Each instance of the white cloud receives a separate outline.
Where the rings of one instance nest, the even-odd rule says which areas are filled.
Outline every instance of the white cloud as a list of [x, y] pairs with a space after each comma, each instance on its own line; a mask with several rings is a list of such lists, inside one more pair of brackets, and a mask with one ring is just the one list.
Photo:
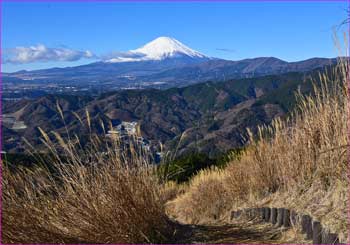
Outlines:
[[18, 47], [6, 50], [3, 62], [6, 63], [22, 64], [36, 62], [61, 61], [76, 61], [83, 58], [95, 58], [95, 56], [90, 50], [84, 51], [74, 50], [67, 48], [49, 48], [44, 45], [40, 44], [39, 45], [27, 47]]
[[112, 52], [101, 57], [103, 61], [110, 62], [127, 61], [133, 61], [136, 59], [141, 59], [145, 57], [146, 55], [146, 54], [138, 52], [134, 52], [129, 51], [125, 52]]

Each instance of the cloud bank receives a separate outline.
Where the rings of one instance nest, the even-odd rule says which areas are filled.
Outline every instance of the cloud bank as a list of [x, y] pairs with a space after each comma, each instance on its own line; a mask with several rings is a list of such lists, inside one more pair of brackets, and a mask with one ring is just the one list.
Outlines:
[[4, 55], [3, 62], [4, 63], [23, 64], [37, 62], [62, 61], [76, 61], [83, 58], [94, 58], [96, 57], [90, 50], [84, 51], [75, 50], [67, 48], [49, 48], [44, 45], [40, 44], [39, 45], [27, 47], [18, 47], [6, 50]]

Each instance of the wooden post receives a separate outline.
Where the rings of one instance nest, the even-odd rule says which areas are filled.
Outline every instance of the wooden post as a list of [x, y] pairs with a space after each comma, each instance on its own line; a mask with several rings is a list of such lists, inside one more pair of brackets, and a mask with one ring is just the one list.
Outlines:
[[251, 209], [249, 209], [249, 217], [252, 219], [254, 216], [254, 211], [251, 207]]
[[232, 221], [235, 217], [236, 219], [236, 211], [232, 211], [231, 214], [231, 219]]
[[316, 221], [314, 221], [313, 224], [313, 244], [321, 244], [322, 242], [322, 227], [320, 222]]
[[260, 214], [259, 212], [259, 208], [255, 208], [255, 217], [253, 218], [258, 219]]
[[250, 211], [250, 218], [253, 219], [255, 218], [255, 212], [254, 208], [251, 208]]
[[283, 226], [286, 227], [290, 227], [290, 210], [288, 209], [284, 209], [283, 222]]
[[301, 219], [301, 223], [302, 233], [306, 233], [307, 231], [308, 222], [309, 216], [307, 215], [303, 215]]
[[293, 209], [291, 212], [290, 218], [291, 224], [292, 226], [296, 226], [297, 222], [297, 214]]
[[266, 207], [262, 207], [261, 214], [261, 220], [264, 221], [265, 221], [265, 211]]
[[250, 209], [245, 209], [246, 215], [246, 217], [250, 218]]
[[264, 220], [265, 222], [269, 222], [270, 220], [271, 213], [271, 209], [268, 207], [266, 207], [265, 210], [265, 219]]
[[245, 214], [246, 218], [249, 218], [249, 209], [245, 208], [247, 209], [244, 209]]
[[247, 216], [247, 209], [243, 209], [242, 212], [244, 218], [248, 217]]
[[252, 211], [252, 218], [256, 218], [257, 215], [256, 208], [253, 208]]
[[303, 215], [302, 218], [302, 231], [304, 234], [305, 232], [307, 236], [305, 237], [309, 240], [312, 239], [312, 220], [310, 216], [308, 215]]
[[277, 227], [281, 227], [283, 224], [283, 218], [284, 212], [284, 208], [278, 208], [277, 211], [277, 223], [276, 225]]
[[260, 221], [262, 219], [263, 221], [264, 218], [264, 209], [262, 208], [257, 209], [259, 210], [259, 217], [258, 215]]
[[277, 220], [277, 208], [272, 208], [271, 211], [270, 221], [272, 224], [276, 224]]
[[339, 244], [339, 239], [337, 235], [338, 234], [332, 233], [330, 233], [324, 230], [323, 229], [322, 236], [322, 242], [320, 243], [325, 244]]

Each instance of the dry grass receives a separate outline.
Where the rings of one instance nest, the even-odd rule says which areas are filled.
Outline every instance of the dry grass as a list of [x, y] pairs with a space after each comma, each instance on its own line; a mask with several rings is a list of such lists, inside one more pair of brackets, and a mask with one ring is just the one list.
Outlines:
[[43, 141], [52, 153], [52, 160], [50, 164], [50, 170], [42, 165], [30, 169], [26, 168], [16, 168], [15, 172], [4, 165], [3, 172], [3, 214], [2, 229], [3, 243], [145, 243], [165, 241], [171, 231], [171, 227], [165, 214], [164, 209], [165, 198], [162, 197], [163, 188], [159, 183], [154, 170], [148, 163], [143, 151], [132, 144], [125, 149], [116, 139], [108, 143], [92, 135], [90, 144], [82, 147], [78, 138], [72, 136], [65, 140], [59, 135], [55, 134], [57, 144], [43, 131]]
[[193, 224], [201, 223], [205, 223], [218, 218], [231, 207], [232, 200], [234, 199], [230, 198], [228, 190], [224, 186], [224, 182], [222, 181], [225, 177], [226, 172], [212, 167], [211, 169], [201, 170], [197, 175], [193, 177], [188, 185], [184, 194], [179, 196], [175, 199], [167, 204], [167, 208], [169, 215], [181, 222]]
[[320, 76], [321, 86], [314, 88], [314, 95], [309, 97], [298, 95], [299, 99], [298, 107], [294, 113], [288, 120], [284, 121], [277, 119], [269, 126], [261, 127], [256, 137], [250, 136], [250, 145], [239, 160], [232, 161], [223, 172], [215, 169], [203, 171], [193, 179], [186, 193], [169, 204], [169, 211], [183, 221], [195, 223], [202, 223], [215, 216], [219, 215], [223, 217], [233, 208], [240, 208], [250, 206], [265, 205], [289, 207], [312, 215], [320, 220], [332, 231], [341, 233], [341, 239], [345, 242], [349, 225], [347, 217], [348, 186], [348, 178], [349, 118], [348, 120], [349, 94], [347, 90], [348, 83], [349, 65], [346, 61], [342, 61], [337, 67]]

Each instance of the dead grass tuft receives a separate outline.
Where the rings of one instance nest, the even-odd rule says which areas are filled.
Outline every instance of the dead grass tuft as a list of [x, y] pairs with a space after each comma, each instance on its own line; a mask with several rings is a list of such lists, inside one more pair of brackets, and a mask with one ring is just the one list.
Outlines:
[[42, 131], [43, 141], [53, 156], [49, 168], [38, 158], [38, 166], [31, 168], [17, 168], [13, 171], [6, 164], [3, 169], [3, 211], [2, 232], [4, 243], [146, 243], [165, 241], [171, 229], [164, 211], [164, 204], [165, 200], [162, 195], [162, 187], [159, 183], [153, 167], [149, 165], [147, 159], [142, 150], [130, 145], [126, 150], [116, 138], [112, 143], [105, 142], [91, 134], [91, 142], [82, 148], [77, 137], [68, 137], [69, 141], [54, 133], [56, 139], [54, 144], [51, 136]]

